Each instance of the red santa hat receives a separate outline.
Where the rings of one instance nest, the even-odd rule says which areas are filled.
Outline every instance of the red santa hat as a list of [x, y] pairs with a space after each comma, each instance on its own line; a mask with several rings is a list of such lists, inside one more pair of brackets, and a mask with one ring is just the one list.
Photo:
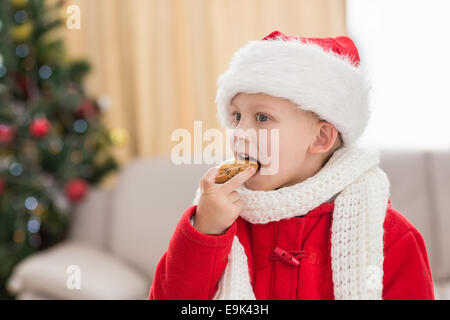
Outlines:
[[320, 117], [334, 125], [341, 134], [344, 146], [351, 146], [363, 132], [369, 119], [369, 92], [371, 88], [371, 82], [366, 72], [361, 69], [358, 51], [353, 41], [348, 36], [341, 36], [333, 38], [307, 38], [299, 36], [287, 36], [279, 31], [275, 31], [262, 39], [250, 41], [233, 55], [229, 67], [217, 80], [218, 88], [216, 99], [218, 110], [217, 116], [223, 128], [230, 128], [232, 119], [229, 110], [232, 98], [239, 92], [252, 93], [264, 93], [275, 97], [286, 98], [302, 109], [312, 111]]

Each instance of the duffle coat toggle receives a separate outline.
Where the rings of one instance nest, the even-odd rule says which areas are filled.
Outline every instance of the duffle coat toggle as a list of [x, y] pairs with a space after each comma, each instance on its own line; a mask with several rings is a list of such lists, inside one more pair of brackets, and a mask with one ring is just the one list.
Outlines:
[[294, 266], [299, 266], [300, 264], [300, 259], [306, 257], [307, 253], [305, 250], [295, 251], [286, 251], [282, 249], [277, 246], [269, 256], [269, 260], [281, 260], [286, 262]]

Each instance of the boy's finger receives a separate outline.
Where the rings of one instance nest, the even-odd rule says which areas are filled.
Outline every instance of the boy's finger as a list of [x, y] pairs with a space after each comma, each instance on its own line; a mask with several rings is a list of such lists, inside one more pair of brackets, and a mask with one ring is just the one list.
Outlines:
[[224, 188], [226, 192], [231, 192], [233, 191], [240, 186], [251, 177], [255, 174], [256, 170], [253, 166], [250, 166], [223, 184], [223, 190]]
[[213, 167], [209, 169], [202, 178], [201, 181], [200, 186], [202, 190], [203, 191], [209, 187], [215, 184], [215, 177], [216, 177], [218, 173], [218, 169], [217, 167]]

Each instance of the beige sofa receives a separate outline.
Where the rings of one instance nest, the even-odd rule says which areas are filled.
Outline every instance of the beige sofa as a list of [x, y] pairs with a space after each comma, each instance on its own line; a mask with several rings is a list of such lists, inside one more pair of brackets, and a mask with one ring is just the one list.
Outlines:
[[[114, 188], [110, 190], [94, 189], [85, 201], [76, 208], [68, 240], [49, 249], [31, 256], [18, 264], [8, 282], [8, 290], [19, 299], [147, 299], [156, 265], [168, 246], [170, 238], [181, 215], [191, 204], [201, 176], [211, 165], [174, 165], [168, 158], [141, 158], [124, 167]], [[426, 243], [435, 284], [436, 298], [450, 299], [450, 259], [450, 234], [447, 230], [450, 226], [450, 152], [430, 152], [381, 150], [381, 166], [387, 173], [391, 182], [391, 199], [393, 206], [410, 220], [424, 236]], [[69, 281], [74, 274], [67, 270], [69, 266], [77, 266], [79, 288], [71, 288]]]

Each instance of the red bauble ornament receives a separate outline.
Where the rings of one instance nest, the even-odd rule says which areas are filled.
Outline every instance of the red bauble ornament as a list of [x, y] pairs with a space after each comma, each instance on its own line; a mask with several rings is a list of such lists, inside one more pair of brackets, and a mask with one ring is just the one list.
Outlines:
[[14, 138], [14, 133], [12, 129], [9, 125], [4, 124], [0, 124], [0, 145], [5, 145], [10, 143]]
[[35, 118], [31, 123], [29, 127], [29, 131], [32, 136], [36, 138], [41, 138], [47, 135], [50, 130], [51, 126], [51, 123], [45, 118]]
[[76, 116], [81, 117], [86, 119], [91, 118], [92, 118], [98, 115], [99, 111], [99, 110], [95, 103], [88, 99], [84, 99], [75, 113]]
[[0, 195], [5, 191], [6, 187], [6, 182], [4, 178], [0, 176]]
[[68, 198], [69, 200], [73, 202], [77, 202], [84, 198], [88, 191], [88, 182], [85, 180], [80, 178], [76, 178], [71, 180], [66, 184], [65, 190], [65, 194]]

